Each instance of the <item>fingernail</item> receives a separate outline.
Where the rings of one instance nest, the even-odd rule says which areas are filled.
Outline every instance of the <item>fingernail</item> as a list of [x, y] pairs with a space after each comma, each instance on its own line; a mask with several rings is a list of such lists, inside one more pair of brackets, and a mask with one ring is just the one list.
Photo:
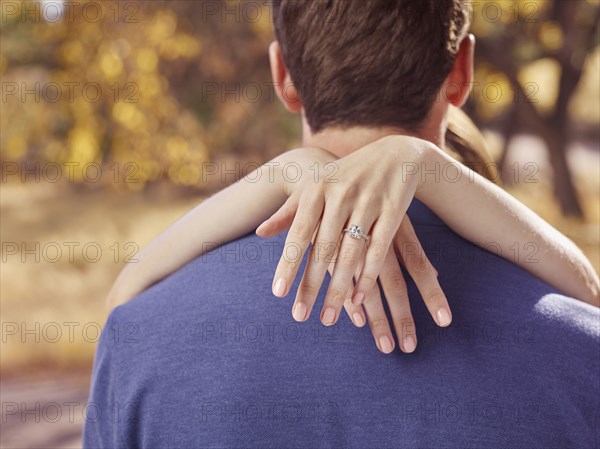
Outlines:
[[354, 297], [352, 301], [354, 305], [360, 305], [362, 302], [365, 296], [363, 292], [358, 292]]
[[385, 336], [381, 336], [379, 340], [381, 349], [386, 354], [391, 352], [393, 348], [392, 343], [389, 337]]
[[275, 283], [273, 288], [273, 292], [275, 296], [282, 297], [285, 295], [286, 285], [284, 279], [279, 278]]
[[306, 307], [303, 303], [299, 302], [294, 306], [294, 308], [292, 314], [294, 319], [299, 322], [301, 322], [305, 320], [306, 316]]
[[330, 325], [334, 323], [335, 317], [335, 311], [333, 308], [329, 307], [324, 311], [322, 320], [323, 324], [328, 325]]
[[361, 327], [365, 325], [365, 320], [361, 314], [357, 312], [356, 311], [353, 315], [353, 317], [354, 321], [357, 326]]
[[409, 353], [413, 353], [416, 348], [416, 342], [413, 336], [408, 336], [403, 340], [403, 344], [404, 352]]
[[439, 325], [443, 327], [448, 326], [451, 322], [451, 317], [448, 311], [444, 308], [440, 308], [437, 312], [438, 322]]

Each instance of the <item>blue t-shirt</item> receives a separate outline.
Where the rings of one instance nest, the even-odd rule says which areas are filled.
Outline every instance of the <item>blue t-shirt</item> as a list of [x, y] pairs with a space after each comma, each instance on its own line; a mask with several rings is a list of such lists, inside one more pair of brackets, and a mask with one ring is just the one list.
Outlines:
[[[505, 448], [598, 447], [600, 423], [600, 309], [558, 294], [554, 289], [513, 264], [460, 238], [416, 200], [408, 211], [421, 242], [437, 271], [453, 313], [453, 325], [442, 330], [433, 323], [414, 284], [407, 279], [418, 339], [416, 353], [384, 355], [378, 351], [368, 326], [358, 330], [343, 312], [338, 323], [328, 328], [319, 323], [319, 313], [312, 313], [307, 323], [296, 323], [291, 316], [292, 302], [299, 278], [285, 300], [271, 295], [272, 279], [286, 236], [265, 240], [251, 234], [200, 257], [110, 314], [98, 346], [84, 434], [85, 448], [133, 447], [153, 448]], [[520, 248], [520, 256], [535, 264], [535, 248]], [[328, 283], [327, 277], [314, 307], [320, 311]]]

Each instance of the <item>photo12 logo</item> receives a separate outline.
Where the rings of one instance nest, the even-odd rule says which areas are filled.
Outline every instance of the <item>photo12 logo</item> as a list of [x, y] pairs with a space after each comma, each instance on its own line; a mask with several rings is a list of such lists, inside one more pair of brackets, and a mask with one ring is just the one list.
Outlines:
[[18, 1], [2, 0], [0, 4], [0, 22], [4, 24], [14, 21], [18, 21], [22, 23], [55, 23], [59, 21], [73, 22], [80, 21], [94, 23], [104, 20], [120, 23], [138, 23], [137, 14], [139, 10], [139, 4], [132, 1], [75, 1], [53, 0], [31, 1]]

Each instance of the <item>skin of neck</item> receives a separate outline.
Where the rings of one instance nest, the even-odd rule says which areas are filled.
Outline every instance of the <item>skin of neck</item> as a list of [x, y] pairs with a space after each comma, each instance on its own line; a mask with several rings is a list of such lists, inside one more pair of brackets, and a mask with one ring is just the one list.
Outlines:
[[367, 126], [333, 127], [323, 129], [317, 133], [313, 133], [302, 110], [302, 147], [317, 147], [325, 149], [339, 158], [344, 157], [368, 144], [388, 135], [407, 135], [429, 141], [440, 148], [444, 147], [444, 138], [447, 127], [447, 105], [436, 104], [433, 108], [418, 132], [412, 131], [398, 127], [371, 127]]

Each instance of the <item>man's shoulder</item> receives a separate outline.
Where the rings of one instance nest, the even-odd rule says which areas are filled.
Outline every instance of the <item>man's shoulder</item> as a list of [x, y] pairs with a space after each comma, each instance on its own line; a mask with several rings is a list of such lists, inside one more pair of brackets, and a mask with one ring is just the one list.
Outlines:
[[241, 293], [247, 294], [255, 290], [273, 275], [278, 260], [285, 240], [284, 235], [269, 239], [261, 238], [252, 233], [219, 246], [209, 244], [205, 245], [208, 250], [120, 307], [122, 313], [132, 313], [146, 315], [148, 307], [163, 308], [169, 307], [176, 302], [181, 305], [186, 302], [205, 303], [206, 297], [217, 293], [222, 299]]
[[123, 338], [118, 340], [115, 349], [128, 351], [138, 347], [162, 347], [165, 342], [177, 337], [180, 343], [197, 330], [194, 323], [200, 326], [208, 321], [222, 321], [229, 316], [233, 320], [243, 317], [245, 313], [254, 317], [262, 307], [266, 316], [282, 315], [284, 303], [275, 300], [271, 292], [271, 281], [285, 241], [285, 235], [269, 239], [260, 238], [252, 233], [218, 247], [214, 247], [138, 295], [130, 301], [115, 308], [108, 318], [105, 328], [125, 330], [130, 344], [124, 344]]
[[[541, 297], [534, 307], [534, 309], [539, 316], [547, 321], [549, 325], [568, 329], [576, 332], [586, 338], [590, 338], [600, 343], [600, 308], [594, 306], [579, 300], [558, 294], [548, 294]], [[598, 354], [600, 357], [600, 347], [597, 347]]]
[[[435, 262], [453, 311], [454, 322], [447, 328], [436, 327], [413, 285], [409, 280], [409, 294], [417, 325], [419, 347], [411, 356], [397, 352], [384, 356], [376, 349], [368, 329], [356, 329], [344, 314], [334, 327], [323, 327], [316, 312], [304, 323], [292, 322], [290, 301], [272, 297], [271, 282], [286, 235], [267, 241], [250, 234], [201, 256], [112, 313], [107, 323], [106, 348], [100, 348], [95, 371], [96, 398], [103, 394], [102, 384], [118, 390], [119, 401], [140, 405], [138, 413], [145, 425], [126, 429], [128, 436], [138, 429], [159, 429], [174, 416], [166, 404], [186, 404], [190, 407], [176, 436], [193, 441], [200, 436], [222, 442], [226, 438], [269, 438], [273, 441], [290, 441], [289, 436], [280, 433], [269, 419], [263, 427], [250, 420], [238, 419], [237, 407], [285, 403], [301, 409], [305, 403], [319, 403], [328, 414], [335, 404], [335, 422], [297, 420], [285, 427], [302, 441], [329, 434], [333, 445], [336, 428], [349, 429], [349, 437], [360, 447], [381, 438], [380, 447], [421, 432], [422, 446], [430, 446], [434, 426], [456, 429], [446, 435], [456, 446], [493, 441], [542, 441], [547, 444], [566, 432], [565, 440], [589, 442], [593, 423], [583, 422], [576, 417], [597, 414], [594, 396], [597, 391], [599, 309], [563, 296], [518, 267], [461, 239], [441, 224], [420, 221], [414, 225], [426, 249], [435, 250], [434, 245], [473, 250], [473, 263], [454, 264], [451, 252], [437, 250], [442, 256]], [[366, 433], [360, 426], [375, 416], [379, 424]], [[528, 429], [515, 425], [522, 412]], [[544, 384], [555, 387], [549, 390], [541, 387], [540, 372], [544, 374]], [[327, 278], [315, 307], [320, 308]], [[319, 382], [298, 382], [316, 375]], [[155, 438], [176, 438], [167, 432]], [[206, 417], [199, 428], [197, 416]], [[392, 434], [379, 429], [396, 429]], [[519, 417], [513, 415], [518, 404]]]

